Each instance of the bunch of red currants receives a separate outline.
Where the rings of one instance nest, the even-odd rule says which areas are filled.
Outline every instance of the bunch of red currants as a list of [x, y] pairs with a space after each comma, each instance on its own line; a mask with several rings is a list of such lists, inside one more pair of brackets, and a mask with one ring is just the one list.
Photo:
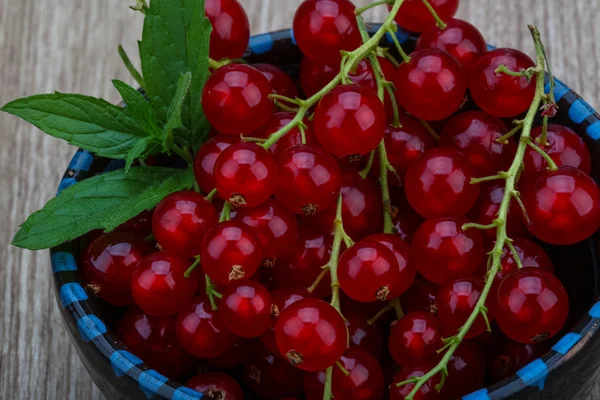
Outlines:
[[[439, 351], [464, 327], [484, 289], [486, 279], [494, 280], [484, 307], [447, 364], [448, 375], [440, 391], [438, 374], [421, 386], [414, 399], [453, 399], [509, 376], [547, 349], [548, 341], [562, 329], [569, 312], [568, 296], [540, 242], [559, 246], [584, 241], [600, 227], [600, 190], [591, 177], [590, 152], [580, 137], [565, 125], [536, 126], [530, 134], [535, 146], [526, 146], [522, 171], [505, 220], [498, 221], [505, 194], [505, 176], [517, 154], [519, 141], [506, 123], [528, 111], [536, 95], [537, 75], [523, 73], [536, 69], [536, 63], [517, 49], [488, 50], [482, 34], [470, 23], [454, 18], [459, 0], [429, 0], [433, 15], [422, 0], [405, 0], [394, 19], [400, 27], [420, 34], [415, 50], [397, 62], [386, 52], [361, 60], [344, 76], [343, 54], [350, 54], [365, 43], [350, 0], [304, 0], [295, 13], [293, 32], [304, 57], [300, 70], [300, 85], [274, 65], [227, 62], [242, 57], [249, 41], [248, 18], [237, 0], [206, 0], [206, 12], [212, 24], [211, 55], [216, 65], [203, 90], [202, 104], [214, 134], [195, 154], [194, 169], [199, 190], [171, 193], [155, 209], [92, 241], [83, 257], [83, 274], [89, 288], [110, 305], [130, 306], [116, 332], [126, 346], [153, 368], [173, 379], [189, 379], [200, 365], [209, 370], [190, 379], [186, 385], [214, 398], [242, 399], [240, 384], [222, 371], [242, 371], [246, 385], [262, 399], [321, 399], [328, 389], [336, 399], [405, 399], [415, 384], [395, 385], [425, 374], [443, 358]], [[497, 274], [489, 278], [487, 253], [494, 249], [499, 227], [504, 228], [511, 244], [503, 247]], [[386, 321], [385, 310], [396, 311], [397, 321]], [[381, 95], [381, 80], [396, 87]], [[394, 229], [385, 229], [384, 219], [391, 219]]]

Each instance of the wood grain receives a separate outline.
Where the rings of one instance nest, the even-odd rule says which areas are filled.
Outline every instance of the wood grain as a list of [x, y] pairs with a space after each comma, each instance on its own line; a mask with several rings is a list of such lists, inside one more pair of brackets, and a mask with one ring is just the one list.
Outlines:
[[[102, 399], [101, 394], [88, 377], [71, 346], [54, 300], [48, 253], [23, 251], [8, 245], [19, 224], [54, 195], [59, 179], [75, 149], [50, 137], [16, 118], [2, 114], [0, 122], [0, 399]], [[18, 97], [57, 90], [100, 96], [116, 103], [119, 99], [109, 80], [116, 77], [133, 84], [115, 51], [119, 43], [137, 60], [136, 40], [140, 37], [142, 16], [127, 9], [128, 0], [77, 1], [73, 0], [0, 0], [0, 105]], [[531, 54], [533, 46], [526, 27], [527, 23], [537, 23], [545, 39], [556, 75], [565, 81], [594, 106], [600, 106], [600, 46], [596, 39], [600, 37], [600, 25], [596, 22], [600, 13], [600, 2], [589, 0], [548, 0], [535, 2], [518, 0], [463, 0], [459, 14], [480, 28], [489, 42], [501, 46], [521, 48]], [[254, 34], [289, 27], [299, 0], [241, 0], [249, 14]], [[599, 399], [600, 393], [596, 385], [587, 389], [588, 395], [581, 399]], [[382, 21], [385, 9], [370, 11], [369, 20]], [[367, 0], [356, 0], [356, 4], [368, 4]]]

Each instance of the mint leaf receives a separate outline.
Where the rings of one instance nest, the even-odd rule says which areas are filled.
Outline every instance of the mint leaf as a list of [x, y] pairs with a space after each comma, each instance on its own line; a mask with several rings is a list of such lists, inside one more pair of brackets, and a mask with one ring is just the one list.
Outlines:
[[139, 91], [119, 80], [112, 80], [113, 84], [122, 97], [126, 107], [123, 110], [126, 114], [136, 121], [146, 130], [148, 135], [153, 136], [160, 137], [161, 133], [161, 130], [158, 123], [158, 118], [154, 110], [150, 104]]
[[13, 245], [32, 250], [38, 250], [53, 247], [78, 237], [94, 229], [102, 229], [110, 231], [141, 212], [152, 208], [168, 194], [192, 187], [194, 180], [193, 171], [158, 167], [133, 167], [127, 174], [123, 169], [95, 176], [78, 183], [66, 189], [58, 196], [47, 203], [43, 209], [32, 214], [20, 228], [13, 240]]
[[151, 155], [159, 152], [160, 148], [157, 138], [151, 137], [147, 137], [138, 141], [136, 145], [127, 153], [126, 159], [125, 172], [128, 172], [134, 161], [138, 158], [145, 158]]
[[134, 66], [129, 57], [124, 49], [120, 44], [118, 47], [118, 53], [126, 67], [132, 76], [136, 81], [143, 89], [144, 85], [144, 84], [142, 76]]
[[192, 78], [192, 74], [189, 72], [181, 75], [178, 81], [176, 92], [168, 111], [166, 129], [176, 129], [182, 127], [183, 125], [181, 118], [184, 103], [189, 91]]

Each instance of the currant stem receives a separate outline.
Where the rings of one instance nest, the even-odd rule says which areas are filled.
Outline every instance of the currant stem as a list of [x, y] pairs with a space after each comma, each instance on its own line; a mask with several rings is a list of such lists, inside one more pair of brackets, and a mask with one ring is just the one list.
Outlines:
[[209, 202], [213, 202], [212, 201], [214, 197], [217, 192], [216, 188], [212, 190], [204, 199]]
[[184, 274], [184, 276], [189, 279], [192, 273], [200, 263], [200, 257], [196, 255], [194, 263], [188, 268]]
[[338, 362], [337, 360], [336, 365], [342, 372], [345, 376], [349, 376], [350, 374], [350, 372], [346, 369], [344, 367], [339, 360]]
[[211, 58], [209, 58], [209, 68], [215, 70], [228, 64], [228, 62], [227, 61], [223, 62], [223, 61], [220, 62]]
[[370, 4], [356, 9], [355, 12], [356, 15], [360, 15], [366, 11], [372, 8], [382, 5], [390, 4], [392, 2], [389, 0], [380, 0], [374, 2]]
[[359, 174], [364, 179], [366, 179], [372, 168], [375, 156], [375, 150], [373, 150], [369, 155], [368, 162], [367, 160], [367, 165], [361, 170]]
[[497, 227], [497, 223], [493, 223], [488, 225], [484, 225], [475, 223], [466, 223], [462, 225], [462, 230], [466, 230], [475, 228], [476, 229], [485, 230], [494, 229]]
[[218, 307], [216, 303], [215, 297], [220, 298], [218, 299], [222, 298], [222, 295], [215, 291], [213, 282], [211, 280], [208, 276], [209, 275], [205, 275], [206, 291], [206, 293], [210, 301], [212, 310], [215, 311], [219, 308]]
[[388, 303], [388, 304], [379, 311], [371, 318], [367, 321], [368, 325], [372, 325], [376, 323], [382, 316], [393, 309], [392, 305]]
[[513, 244], [512, 241], [508, 240], [506, 243], [506, 245], [509, 249], [511, 252], [513, 256], [513, 258], [519, 269], [523, 268], [522, 262], [519, 255], [516, 250], [516, 249]]
[[396, 317], [398, 320], [404, 317], [404, 313], [402, 308], [401, 305], [399, 297], [396, 298], [390, 301], [390, 304], [393, 308], [396, 314]]
[[507, 75], [513, 77], [525, 77], [530, 80], [538, 71], [538, 67], [532, 67], [518, 71], [514, 71], [509, 69], [506, 65], [501, 65], [496, 68], [494, 72], [497, 74], [499, 73]]
[[393, 219], [391, 207], [391, 200], [388, 181], [388, 166], [389, 162], [387, 157], [387, 153], [384, 141], [383, 139], [378, 147], [380, 166], [380, 175], [379, 179], [382, 195], [384, 222], [384, 233], [393, 233], [394, 229]]
[[231, 220], [230, 219], [231, 204], [230, 203], [226, 201], [223, 206], [219, 221], [220, 222]]
[[510, 138], [516, 134], [521, 130], [523, 125], [523, 121], [519, 121], [514, 128], [509, 131], [509, 132], [497, 139], [496, 138], [496, 142], [503, 144], [508, 144], [508, 139]]
[[428, 0], [422, 0], [424, 4], [432, 15], [435, 20], [437, 25], [439, 29], [444, 30], [448, 27], [447, 26], [440, 18], [435, 10], [431, 5]]
[[492, 176], [477, 178], [472, 178], [470, 182], [472, 184], [478, 184], [484, 182], [492, 181], [495, 180], [506, 179], [507, 175], [507, 173], [506, 172], [502, 172], [500, 173]]
[[396, 35], [396, 29], [398, 28], [392, 27], [388, 28], [388, 32], [391, 38], [403, 61], [403, 62], [408, 63], [411, 59], [409, 55], [405, 52], [398, 39]]
[[417, 119], [421, 124], [431, 135], [436, 141], [437, 142], [439, 142], [440, 138], [440, 135], [435, 132], [435, 131], [427, 121], [421, 119]]
[[557, 170], [557, 166], [553, 159], [542, 149], [533, 142], [530, 138], [528, 138], [522, 139], [524, 138], [520, 139], [525, 142], [529, 146], [537, 152], [544, 158], [548, 165], [548, 169], [552, 171], [553, 171]]
[[316, 290], [318, 286], [329, 272], [329, 266], [325, 265], [322, 269], [321, 273], [319, 275], [315, 280], [311, 286], [307, 288], [307, 290], [311, 295]]

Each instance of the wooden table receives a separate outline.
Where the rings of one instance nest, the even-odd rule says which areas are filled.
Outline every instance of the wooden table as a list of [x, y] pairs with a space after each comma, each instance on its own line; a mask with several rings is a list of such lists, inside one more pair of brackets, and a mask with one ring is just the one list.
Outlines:
[[[89, 378], [78, 358], [63, 327], [54, 298], [47, 251], [31, 252], [11, 247], [9, 243], [19, 224], [54, 195], [59, 179], [75, 149], [6, 114], [0, 114], [0, 399], [101, 399], [102, 395]], [[136, 40], [140, 39], [142, 16], [127, 9], [128, 0], [0, 0], [0, 105], [18, 97], [53, 91], [85, 93], [115, 102], [120, 99], [109, 81], [114, 77], [133, 83], [115, 51], [120, 42], [131, 55], [136, 55]], [[479, 27], [488, 41], [497, 45], [522, 49], [532, 55], [533, 47], [526, 25], [534, 22], [541, 29], [556, 75], [564, 80], [595, 107], [600, 106], [600, 25], [596, 22], [600, 14], [600, 2], [593, 0], [463, 0], [459, 15]], [[249, 14], [253, 34], [291, 26], [294, 10], [301, 0], [241, 0]], [[368, 20], [381, 22], [385, 8], [372, 11]], [[600, 399], [596, 384], [585, 399]], [[366, 5], [368, 0], [355, 0], [356, 4]]]

